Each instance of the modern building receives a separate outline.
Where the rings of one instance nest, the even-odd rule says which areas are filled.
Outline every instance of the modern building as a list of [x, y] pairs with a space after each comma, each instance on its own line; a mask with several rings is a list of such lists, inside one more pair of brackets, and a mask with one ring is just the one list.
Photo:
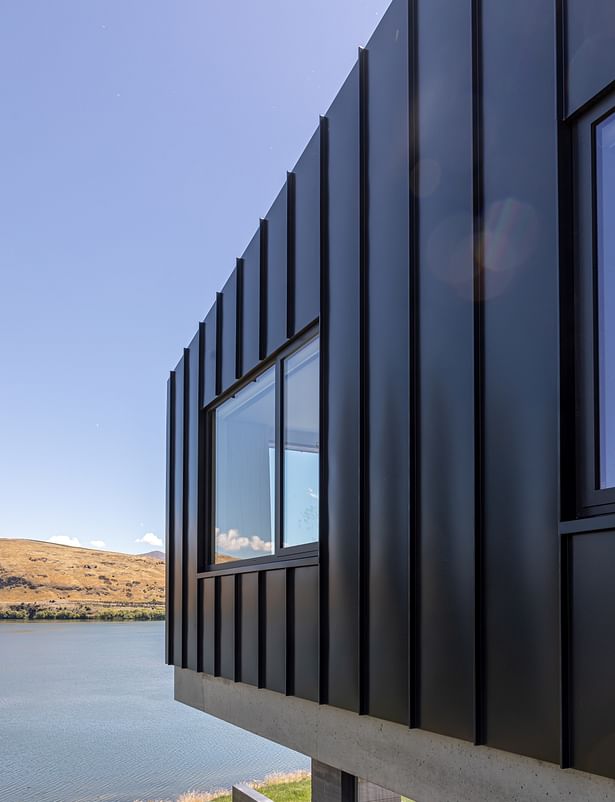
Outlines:
[[168, 586], [167, 661], [175, 666], [175, 698], [315, 758], [315, 799], [353, 799], [358, 777], [421, 802], [472, 800], [615, 800], [615, 3], [611, 0], [394, 0], [191, 342], [168, 382]]

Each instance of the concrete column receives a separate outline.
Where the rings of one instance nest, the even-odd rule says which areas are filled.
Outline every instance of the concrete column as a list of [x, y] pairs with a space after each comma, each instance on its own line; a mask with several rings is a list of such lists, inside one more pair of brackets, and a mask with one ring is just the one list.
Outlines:
[[357, 802], [401, 802], [400, 795], [383, 788], [377, 784], [359, 778], [357, 786]]
[[312, 802], [357, 802], [356, 791], [356, 780], [354, 776], [313, 759], [311, 768], [312, 778]]

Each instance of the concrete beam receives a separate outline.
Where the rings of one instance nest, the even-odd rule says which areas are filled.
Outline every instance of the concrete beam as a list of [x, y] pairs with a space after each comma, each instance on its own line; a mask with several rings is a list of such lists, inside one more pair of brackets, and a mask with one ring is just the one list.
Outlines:
[[556, 765], [442, 736], [292, 697], [175, 667], [175, 699], [237, 726], [307, 755], [323, 763], [420, 802], [551, 802], [559, 798], [587, 802], [615, 802], [615, 781], [573, 770], [562, 770]]

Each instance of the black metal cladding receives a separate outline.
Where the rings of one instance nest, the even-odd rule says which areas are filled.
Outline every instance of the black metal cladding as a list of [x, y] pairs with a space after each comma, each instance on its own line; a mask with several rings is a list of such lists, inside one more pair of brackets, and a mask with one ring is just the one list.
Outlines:
[[325, 355], [325, 403], [328, 434], [325, 444], [327, 468], [327, 499], [324, 514], [327, 530], [331, 534], [321, 557], [321, 581], [325, 584], [326, 600], [323, 629], [324, 654], [328, 655], [325, 668], [324, 695], [330, 704], [355, 711], [359, 711], [359, 614], [360, 454], [361, 423], [360, 418], [361, 373], [360, 368], [360, 318], [359, 221], [360, 217], [359, 88], [359, 69], [355, 67], [328, 112], [328, 263], [336, 268], [323, 271], [322, 278], [327, 305], [321, 318], [321, 347]]
[[171, 475], [173, 480], [171, 532], [169, 540], [172, 573], [167, 593], [171, 596], [172, 616], [172, 652], [174, 664], [184, 666], [183, 636], [184, 618], [184, 599], [183, 566], [185, 557], [184, 550], [184, 516], [183, 512], [184, 496], [183, 489], [185, 464], [184, 459], [185, 369], [186, 358], [185, 353], [174, 371], [173, 437], [172, 450], [174, 461]]
[[373, 715], [408, 724], [408, 685], [409, 579], [408, 575], [410, 462], [409, 421], [410, 378], [409, 303], [409, 112], [408, 15], [406, 3], [395, 3], [380, 25], [364, 55], [361, 94], [364, 124], [364, 177], [365, 181], [364, 222], [368, 222], [364, 238], [365, 294], [362, 325], [365, 339], [366, 383], [363, 421], [365, 442], [364, 489], [366, 508], [363, 513], [366, 526], [362, 544], [365, 549], [365, 588], [369, 600], [360, 632], [368, 638], [365, 650], [367, 657], [363, 690], [365, 708]]
[[[417, 286], [414, 329], [417, 337], [417, 420], [421, 420], [416, 443], [416, 524], [417, 538], [418, 612], [417, 669], [421, 691], [417, 699], [416, 724], [425, 728], [471, 740], [474, 736], [474, 547], [476, 526], [475, 505], [475, 370], [474, 329], [475, 325], [473, 235], [474, 206], [473, 189], [473, 109], [472, 96], [474, 31], [472, 0], [420, 0], [417, 4], [416, 90], [416, 151], [423, 167], [412, 171], [412, 189], [417, 217], [415, 243]], [[430, 92], [420, 92], [422, 86], [430, 86]]]
[[220, 346], [221, 372], [221, 392], [226, 390], [238, 379], [237, 362], [237, 318], [238, 296], [238, 279], [239, 269], [236, 267], [225, 285], [221, 294], [221, 329], [222, 333]]
[[[555, 4], [522, 0], [513, 4], [483, 0], [482, 19], [483, 223], [485, 233], [482, 260], [484, 374], [483, 378], [484, 622], [485, 733], [489, 745], [555, 762], [559, 760], [559, 691], [556, 679], [559, 670], [558, 591], [558, 411], [557, 128], [557, 92], [553, 46], [555, 26]], [[505, 236], [494, 235], [506, 215], [511, 220]], [[517, 714], [521, 700], [532, 712], [531, 721]], [[526, 250], [522, 257], [512, 243], [524, 241]], [[527, 90], [538, 74], [541, 80]], [[489, 154], [502, 154], [503, 158], [489, 158]]]
[[238, 624], [240, 628], [238, 635], [239, 650], [238, 661], [238, 679], [242, 682], [256, 686], [260, 686], [259, 664], [259, 574], [255, 572], [238, 575], [239, 585], [239, 593]]
[[[571, 134], [582, 113], [613, 90], [615, 10], [610, 0], [395, 0], [349, 76], [169, 380], [167, 444], [167, 661], [246, 683], [615, 777], [615, 654], [612, 644], [615, 519], [562, 521], [560, 510], [576, 509], [560, 487], [560, 449], [568, 490], [573, 466], [575, 392], [570, 340], [572, 299], [570, 245]], [[320, 556], [208, 571], [204, 547], [210, 500], [205, 407], [318, 319], [320, 329], [321, 371]]]
[[265, 284], [264, 297], [265, 301], [264, 342], [263, 357], [268, 357], [287, 341], [287, 310], [288, 218], [288, 182], [278, 195], [266, 217], [266, 234]]
[[182, 580], [184, 587], [183, 642], [185, 666], [193, 670], [198, 669], [198, 614], [197, 610], [198, 534], [197, 528], [199, 497], [199, 483], [198, 468], [200, 440], [199, 436], [200, 404], [199, 372], [201, 335], [199, 330], [190, 344], [185, 364], [187, 368], [184, 424], [185, 428], [184, 438], [185, 460], [183, 497], [184, 503], [183, 573]]
[[294, 169], [291, 184], [293, 193], [291, 206], [293, 239], [288, 245], [291, 258], [289, 266], [289, 299], [288, 336], [300, 331], [319, 318], [320, 273], [320, 213], [321, 209], [320, 194], [321, 189], [320, 158], [321, 131], [317, 129]]
[[261, 283], [260, 279], [261, 263], [261, 233], [260, 226], [243, 255], [241, 313], [241, 356], [239, 371], [242, 375], [248, 372], [258, 364], [260, 357], [260, 297]]

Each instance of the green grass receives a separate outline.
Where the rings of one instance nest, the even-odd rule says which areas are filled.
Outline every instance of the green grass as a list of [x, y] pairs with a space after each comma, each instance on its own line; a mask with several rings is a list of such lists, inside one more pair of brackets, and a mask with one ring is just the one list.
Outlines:
[[[256, 786], [256, 790], [265, 795], [274, 802], [311, 802], [311, 779], [307, 778], [296, 781], [285, 783], [280, 782]], [[211, 802], [231, 802], [231, 794], [225, 794], [214, 798]], [[413, 802], [409, 798], [401, 796], [402, 802]]]
[[[247, 783], [274, 802], [311, 802], [311, 777], [305, 772], [298, 772], [287, 775], [272, 775], [259, 784], [253, 783]], [[202, 793], [196, 791], [190, 791], [181, 795], [176, 802], [232, 802], [231, 792], [225, 791]], [[413, 802], [409, 798], [401, 796], [402, 802]], [[172, 802], [169, 800], [151, 800], [148, 802]]]
[[[310, 802], [311, 798], [311, 779], [308, 778], [286, 783], [275, 782], [256, 786], [256, 790], [265, 795], [274, 802]], [[231, 794], [225, 794], [220, 796], [214, 797], [210, 802], [231, 802]]]

